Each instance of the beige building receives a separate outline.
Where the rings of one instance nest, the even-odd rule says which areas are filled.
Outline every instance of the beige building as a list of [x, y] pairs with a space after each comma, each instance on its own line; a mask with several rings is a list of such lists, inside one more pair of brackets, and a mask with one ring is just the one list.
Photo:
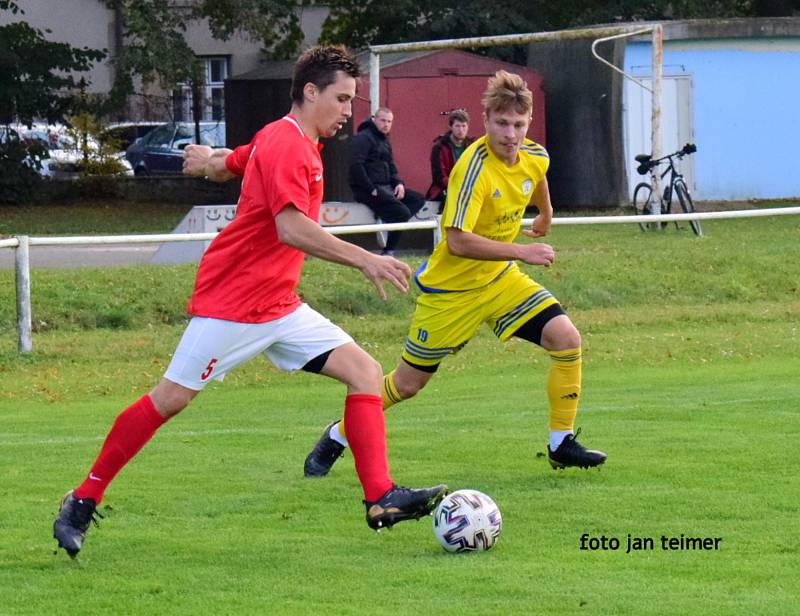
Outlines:
[[[113, 82], [113, 60], [125, 43], [117, 13], [109, 9], [102, 0], [14, 0], [24, 13], [0, 12], [0, 26], [22, 20], [42, 31], [48, 40], [67, 43], [73, 46], [107, 50], [107, 58], [94, 66], [87, 76], [92, 92], [108, 92]], [[185, 36], [188, 44], [205, 63], [206, 75], [202, 109], [203, 120], [224, 119], [224, 81], [227, 77], [251, 71], [259, 66], [265, 59], [260, 42], [252, 39], [247, 34], [237, 34], [226, 41], [214, 40], [206, 21], [190, 21]], [[127, 107], [115, 120], [191, 120], [191, 90], [179, 87], [176, 92], [165, 92], [155, 84], [136, 84], [136, 94], [130, 97]], [[324, 19], [328, 8], [316, 6], [301, 9], [301, 26], [305, 35], [304, 47], [317, 42]], [[174, 0], [176, 11], [191, 5], [191, 0]]]

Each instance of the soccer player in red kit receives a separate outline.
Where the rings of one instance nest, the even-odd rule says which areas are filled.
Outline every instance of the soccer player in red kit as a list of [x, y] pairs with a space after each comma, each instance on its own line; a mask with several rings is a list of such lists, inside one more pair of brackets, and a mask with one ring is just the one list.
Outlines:
[[196, 148], [184, 167], [186, 173], [220, 180], [243, 174], [242, 190], [235, 218], [212, 243], [201, 260], [188, 310], [192, 317], [162, 380], [152, 390], [118, 415], [85, 481], [65, 495], [53, 530], [59, 546], [73, 557], [81, 550], [86, 531], [110, 481], [137, 454], [162, 424], [185, 408], [211, 379], [221, 380], [228, 371], [258, 355], [264, 355], [280, 369], [291, 373], [300, 369], [337, 379], [347, 386], [344, 420], [365, 502], [367, 524], [375, 530], [429, 514], [446, 492], [444, 484], [422, 490], [395, 486], [388, 472], [381, 394], [382, 367], [342, 330], [300, 300], [295, 291], [305, 253], [359, 269], [385, 299], [383, 283], [387, 281], [405, 293], [411, 270], [403, 263], [387, 256], [377, 256], [328, 234], [317, 222], [324, 188], [319, 138], [333, 136], [348, 121], [360, 71], [356, 59], [343, 47], [331, 46], [310, 48], [296, 61], [291, 92], [291, 113], [261, 129], [249, 144], [223, 153]]

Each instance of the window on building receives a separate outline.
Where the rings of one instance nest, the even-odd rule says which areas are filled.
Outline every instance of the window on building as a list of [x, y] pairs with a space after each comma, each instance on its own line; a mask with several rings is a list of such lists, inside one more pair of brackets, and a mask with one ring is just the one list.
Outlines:
[[[228, 57], [221, 56], [199, 58], [204, 62], [204, 83], [201, 89], [202, 100], [200, 104], [201, 112], [201, 121], [220, 121], [225, 119], [224, 100], [224, 81], [228, 74]], [[173, 113], [175, 121], [194, 121], [192, 91], [188, 84], [180, 84], [173, 94]]]

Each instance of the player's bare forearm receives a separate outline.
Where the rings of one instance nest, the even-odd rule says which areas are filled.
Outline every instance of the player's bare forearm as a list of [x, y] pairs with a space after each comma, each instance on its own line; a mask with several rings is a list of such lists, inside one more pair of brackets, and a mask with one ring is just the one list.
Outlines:
[[229, 171], [225, 163], [225, 158], [233, 151], [228, 149], [215, 150], [206, 165], [206, 172], [205, 176], [208, 180], [216, 182], [225, 182], [237, 178], [238, 176]]
[[358, 268], [363, 260], [364, 250], [357, 246], [341, 240], [325, 231], [321, 226], [310, 219], [301, 212], [292, 206], [286, 206], [276, 217], [276, 224], [280, 241], [310, 255], [330, 261]]
[[221, 183], [238, 177], [229, 171], [225, 163], [227, 156], [233, 151], [225, 148], [213, 149], [207, 146], [191, 144], [185, 148], [183, 156], [183, 174], [198, 177], [204, 177], [208, 180]]
[[360, 270], [365, 277], [375, 286], [382, 299], [386, 299], [386, 294], [382, 283], [387, 281], [403, 292], [407, 292], [411, 270], [406, 264], [391, 257], [374, 255], [355, 245], [343, 241], [328, 233], [318, 224], [307, 217], [292, 205], [283, 208], [276, 218], [276, 227], [281, 241], [310, 255], [332, 262], [350, 266]]
[[550, 265], [554, 259], [554, 252], [551, 246], [543, 243], [519, 244], [500, 242], [458, 229], [451, 228], [447, 229], [447, 247], [454, 256], [479, 260], [492, 261], [518, 260], [535, 265]]
[[541, 216], [547, 218], [552, 219], [553, 210], [550, 197], [548, 179], [547, 181], [546, 175], [537, 185], [534, 191], [532, 199], [533, 204], [537, 207]]
[[454, 228], [448, 228], [446, 239], [448, 248], [451, 254], [460, 257], [480, 260], [503, 261], [517, 258], [517, 247], [513, 244], [492, 240], [479, 235]]

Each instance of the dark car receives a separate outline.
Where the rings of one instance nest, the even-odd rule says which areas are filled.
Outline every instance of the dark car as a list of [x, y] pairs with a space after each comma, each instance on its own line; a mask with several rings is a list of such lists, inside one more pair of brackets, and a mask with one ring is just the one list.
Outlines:
[[[195, 143], [195, 124], [187, 122], [165, 124], [154, 129], [142, 138], [136, 140], [126, 151], [126, 157], [133, 168], [135, 175], [181, 175], [183, 150], [189, 143]], [[215, 147], [225, 147], [225, 122], [200, 122], [200, 144]]]
[[122, 122], [110, 124], [99, 136], [99, 140], [103, 143], [110, 144], [121, 151], [125, 151], [137, 139], [145, 136], [157, 127], [163, 125], [163, 122], [159, 122], [139, 121], [140, 122]]

